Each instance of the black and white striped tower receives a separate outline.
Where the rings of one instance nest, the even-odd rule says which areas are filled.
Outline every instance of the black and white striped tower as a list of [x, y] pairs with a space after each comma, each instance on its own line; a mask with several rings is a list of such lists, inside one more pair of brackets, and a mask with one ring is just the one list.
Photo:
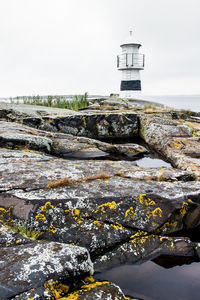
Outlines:
[[141, 89], [140, 70], [144, 70], [144, 55], [139, 53], [139, 49], [141, 45], [141, 44], [136, 42], [133, 40], [132, 31], [130, 31], [130, 34], [126, 41], [120, 46], [122, 48], [122, 52], [121, 54], [117, 56], [117, 66], [118, 70], [122, 71], [122, 77], [120, 89], [120, 97], [122, 98], [126, 98], [137, 99], [141, 97]]

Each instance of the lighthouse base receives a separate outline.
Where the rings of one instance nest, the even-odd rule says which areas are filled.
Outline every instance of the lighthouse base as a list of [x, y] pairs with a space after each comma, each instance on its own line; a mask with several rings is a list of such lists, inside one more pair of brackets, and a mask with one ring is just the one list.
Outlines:
[[123, 90], [125, 91], [120, 91], [119, 97], [123, 99], [137, 99], [135, 100], [139, 99], [142, 99], [142, 95], [141, 91], [137, 91], [125, 90], [127, 91]]

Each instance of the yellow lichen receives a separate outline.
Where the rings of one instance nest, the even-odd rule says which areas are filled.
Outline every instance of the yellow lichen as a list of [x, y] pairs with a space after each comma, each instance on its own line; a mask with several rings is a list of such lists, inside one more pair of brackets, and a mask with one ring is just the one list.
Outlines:
[[95, 225], [101, 226], [103, 223], [100, 221], [97, 220], [92, 223]]
[[139, 202], [142, 204], [144, 204], [144, 199], [146, 195], [147, 194], [140, 194], [139, 197]]
[[75, 216], [79, 216], [80, 214], [80, 210], [79, 210], [76, 208], [75, 207], [72, 211], [72, 214]]
[[115, 201], [111, 201], [113, 202], [108, 202], [98, 206], [99, 209], [95, 211], [96, 214], [99, 210], [100, 209], [104, 212], [105, 212], [105, 208], [108, 208], [112, 210], [115, 209], [117, 205]]
[[56, 231], [57, 233], [57, 230], [54, 226], [50, 226], [47, 231], [55, 233]]
[[45, 282], [44, 285], [46, 291], [51, 293], [55, 298], [56, 299], [60, 299], [60, 297], [64, 296], [69, 291], [69, 287], [68, 286], [58, 282], [59, 281], [48, 280], [50, 281]]
[[135, 213], [133, 209], [133, 207], [130, 207], [127, 211], [126, 209], [125, 216], [125, 217], [135, 215]]
[[187, 202], [183, 202], [182, 207], [180, 210], [180, 212], [183, 218], [185, 216], [188, 210], [188, 203]]
[[112, 227], [116, 230], [124, 229], [124, 228], [121, 224], [117, 223], [113, 224], [110, 224], [111, 228]]
[[38, 213], [35, 218], [35, 219], [44, 220], [42, 221], [46, 220], [46, 218], [44, 214], [40, 213]]
[[50, 201], [46, 202], [45, 204], [41, 209], [42, 211], [46, 211], [47, 210], [47, 206], [52, 207], [50, 208], [54, 208], [54, 206], [52, 205]]
[[153, 216], [154, 217], [155, 217], [159, 216], [161, 219], [162, 215], [162, 209], [159, 207], [158, 207], [151, 212]]

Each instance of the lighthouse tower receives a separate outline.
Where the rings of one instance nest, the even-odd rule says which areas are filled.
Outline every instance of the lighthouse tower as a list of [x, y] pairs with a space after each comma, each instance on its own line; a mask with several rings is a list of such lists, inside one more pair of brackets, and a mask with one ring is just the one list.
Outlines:
[[140, 70], [144, 70], [144, 55], [139, 53], [139, 49], [141, 45], [141, 44], [136, 42], [133, 40], [132, 31], [130, 31], [130, 34], [128, 38], [121, 46], [122, 50], [121, 54], [117, 56], [117, 66], [118, 70], [122, 71], [122, 77], [120, 89], [120, 97], [123, 98], [129, 98], [136, 99], [140, 98], [141, 94], [141, 89]]

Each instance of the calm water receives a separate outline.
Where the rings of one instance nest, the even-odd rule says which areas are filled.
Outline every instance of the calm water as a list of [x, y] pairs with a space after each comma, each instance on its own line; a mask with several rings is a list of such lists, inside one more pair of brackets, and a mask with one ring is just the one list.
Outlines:
[[96, 279], [101, 280], [108, 280], [115, 283], [120, 286], [124, 293], [124, 294], [144, 300], [200, 300], [200, 263], [194, 262], [188, 265], [176, 266], [168, 269], [157, 264], [151, 261], [149, 261], [139, 265], [123, 265], [95, 275]]
[[171, 164], [170, 164], [166, 162], [161, 159], [153, 158], [149, 157], [145, 157], [141, 159], [136, 161], [136, 162], [139, 167], [144, 167], [148, 168], [155, 167], [163, 167], [172, 168]]
[[144, 96], [144, 98], [145, 100], [157, 102], [173, 108], [191, 110], [196, 112], [200, 112], [200, 95], [175, 95], [171, 96]]

